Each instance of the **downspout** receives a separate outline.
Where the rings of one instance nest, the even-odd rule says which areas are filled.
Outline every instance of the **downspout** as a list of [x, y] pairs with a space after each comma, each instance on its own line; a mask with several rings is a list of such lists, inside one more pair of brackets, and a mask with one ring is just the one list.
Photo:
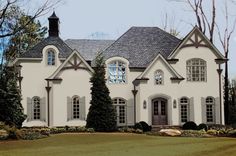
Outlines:
[[47, 93], [47, 108], [48, 112], [47, 110], [48, 118], [47, 116], [48, 120], [48, 127], [50, 127], [50, 93], [51, 87], [49, 85], [49, 80], [47, 79], [46, 78], [47, 84], [46, 88], [45, 86]]
[[217, 70], [219, 77], [219, 93], [220, 107], [220, 124], [222, 124], [222, 91], [221, 78], [221, 74], [223, 70], [222, 71], [221, 66], [219, 63], [219, 68]]

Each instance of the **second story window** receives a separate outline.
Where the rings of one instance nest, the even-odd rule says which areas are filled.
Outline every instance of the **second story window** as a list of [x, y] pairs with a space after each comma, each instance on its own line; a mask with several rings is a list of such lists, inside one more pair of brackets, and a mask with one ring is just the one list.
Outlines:
[[112, 61], [114, 62], [110, 62], [108, 65], [108, 82], [111, 83], [126, 83], [127, 79], [126, 81], [126, 64], [120, 61]]
[[53, 50], [49, 50], [47, 53], [47, 65], [55, 65], [55, 52]]
[[207, 72], [206, 61], [205, 61], [201, 59], [195, 58], [190, 60], [189, 59], [186, 63], [187, 69], [187, 81], [197, 82], [201, 82], [206, 81], [207, 77]]
[[164, 76], [163, 72], [161, 70], [157, 70], [155, 74], [155, 84], [160, 85], [164, 84], [163, 80]]

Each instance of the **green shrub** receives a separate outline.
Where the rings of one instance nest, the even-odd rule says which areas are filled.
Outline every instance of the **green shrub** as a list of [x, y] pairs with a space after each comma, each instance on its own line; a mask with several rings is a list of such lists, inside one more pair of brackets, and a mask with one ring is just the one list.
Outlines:
[[197, 129], [200, 130], [204, 129], [206, 132], [208, 130], [208, 126], [206, 124], [202, 123], [198, 125]]
[[219, 134], [218, 130], [211, 129], [207, 131], [207, 134], [216, 136], [217, 135]]
[[186, 122], [183, 126], [182, 125], [183, 130], [197, 130], [197, 126], [195, 122], [191, 121]]
[[134, 125], [134, 129], [137, 130], [138, 129], [143, 130], [143, 128], [140, 122], [139, 122]]
[[6, 130], [2, 129], [0, 129], [0, 140], [6, 140], [8, 137], [9, 136]]
[[87, 132], [92, 133], [96, 132], [95, 131], [93, 128], [87, 128]]
[[228, 133], [228, 136], [231, 137], [236, 137], [236, 129], [232, 130], [231, 129]]
[[151, 131], [151, 126], [150, 126], [144, 121], [140, 121], [142, 122], [138, 122], [142, 125], [142, 129], [144, 133], [145, 132]]
[[204, 130], [197, 130], [199, 131], [193, 130], [184, 130], [181, 132], [181, 136], [186, 137], [206, 137], [206, 131]]

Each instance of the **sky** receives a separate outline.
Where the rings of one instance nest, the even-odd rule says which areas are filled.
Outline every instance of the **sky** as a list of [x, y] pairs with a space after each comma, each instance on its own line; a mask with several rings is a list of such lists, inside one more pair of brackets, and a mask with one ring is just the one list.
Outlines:
[[[116, 39], [133, 26], [147, 26], [154, 27], [152, 26], [163, 28], [166, 14], [168, 18], [168, 25], [176, 28], [180, 33], [179, 37], [182, 38], [189, 32], [196, 23], [195, 17], [189, 6], [185, 3], [181, 2], [175, 2], [172, 0], [61, 0], [63, 1], [54, 8], [57, 15], [60, 19], [60, 37], [63, 39]], [[236, 77], [236, 30], [232, 37], [230, 51], [229, 71], [231, 79], [232, 78]], [[217, 19], [219, 27], [224, 27], [224, 19], [220, 14], [223, 14], [223, 9], [222, 0], [216, 0], [218, 12]], [[47, 18], [52, 14], [52, 11], [38, 18], [44, 26], [48, 26], [48, 22]], [[236, 14], [235, 8], [236, 6], [231, 4], [229, 7], [229, 11], [234, 18]], [[205, 10], [210, 10], [210, 0], [207, 0], [204, 6]], [[216, 47], [222, 51], [220, 43], [216, 42]], [[38, 0], [38, 4], [34, 0], [34, 5], [38, 6], [42, 0]], [[219, 34], [215, 33], [216, 34], [215, 38], [217, 38]], [[231, 26], [234, 21], [230, 21]]]

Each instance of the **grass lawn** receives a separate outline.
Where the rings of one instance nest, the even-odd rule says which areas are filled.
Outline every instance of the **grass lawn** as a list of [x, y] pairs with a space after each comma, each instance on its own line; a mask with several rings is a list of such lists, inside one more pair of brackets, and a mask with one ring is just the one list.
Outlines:
[[232, 138], [194, 138], [172, 137], [164, 137], [150, 136], [134, 134], [124, 134], [118, 133], [112, 134], [94, 133], [92, 134], [62, 134], [54, 135], [48, 138], [30, 141], [10, 141], [0, 142], [0, 156], [155, 156], [201, 156], [205, 155], [210, 156], [236, 156], [236, 139]]

